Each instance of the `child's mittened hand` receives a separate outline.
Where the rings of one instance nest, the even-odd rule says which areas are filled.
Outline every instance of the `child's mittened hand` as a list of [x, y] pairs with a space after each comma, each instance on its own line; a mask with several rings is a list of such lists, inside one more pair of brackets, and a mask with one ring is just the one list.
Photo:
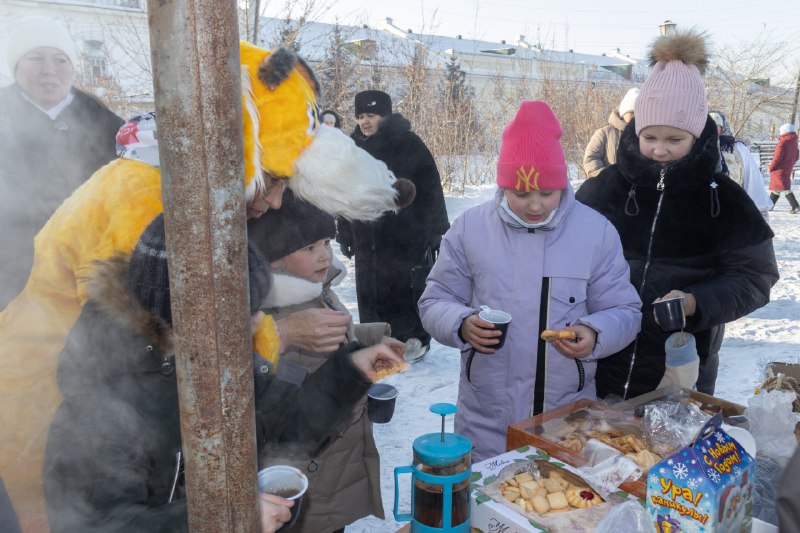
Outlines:
[[461, 331], [461, 335], [463, 339], [479, 352], [490, 354], [495, 352], [494, 346], [498, 343], [502, 332], [494, 328], [494, 324], [481, 319], [478, 315], [471, 315], [462, 320]]
[[597, 332], [588, 326], [580, 325], [574, 325], [567, 328], [576, 332], [577, 338], [573, 341], [558, 339], [552, 342], [553, 346], [564, 355], [571, 358], [583, 358], [591, 354], [596, 344]]

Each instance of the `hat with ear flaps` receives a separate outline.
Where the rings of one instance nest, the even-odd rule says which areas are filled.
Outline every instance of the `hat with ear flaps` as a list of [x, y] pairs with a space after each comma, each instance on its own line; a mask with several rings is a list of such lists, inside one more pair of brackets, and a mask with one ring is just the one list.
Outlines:
[[669, 126], [689, 132], [697, 139], [701, 134], [708, 118], [708, 106], [702, 77], [709, 62], [706, 39], [703, 35], [693, 30], [680, 30], [670, 35], [661, 37], [654, 42], [650, 54], [652, 70], [642, 87], [634, 105], [635, 129], [637, 135], [648, 126]]
[[413, 201], [415, 190], [411, 181], [396, 178], [385, 165], [355, 145], [354, 141], [338, 129], [320, 127], [316, 98], [319, 93], [319, 85], [310, 67], [292, 51], [284, 48], [269, 51], [242, 41], [240, 47], [246, 196], [253, 199], [256, 189], [264, 189], [263, 170], [277, 178], [289, 179], [288, 186], [300, 197], [325, 211], [352, 220], [375, 220], [387, 211], [395, 211]]

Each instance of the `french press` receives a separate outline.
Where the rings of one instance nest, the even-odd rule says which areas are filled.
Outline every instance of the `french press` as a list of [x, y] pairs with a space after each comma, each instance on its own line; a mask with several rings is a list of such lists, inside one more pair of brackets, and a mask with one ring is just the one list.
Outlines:
[[[394, 517], [396, 521], [411, 521], [411, 533], [447, 532], [452, 533], [468, 533], [470, 529], [470, 484], [472, 443], [468, 438], [452, 433], [445, 433], [445, 416], [457, 412], [456, 406], [448, 403], [436, 403], [429, 408], [432, 412], [442, 417], [442, 428], [440, 433], [429, 433], [415, 439], [413, 446], [413, 465], [396, 467], [394, 471], [395, 484]], [[411, 513], [398, 514], [398, 475], [409, 472], [412, 477], [412, 490]]]

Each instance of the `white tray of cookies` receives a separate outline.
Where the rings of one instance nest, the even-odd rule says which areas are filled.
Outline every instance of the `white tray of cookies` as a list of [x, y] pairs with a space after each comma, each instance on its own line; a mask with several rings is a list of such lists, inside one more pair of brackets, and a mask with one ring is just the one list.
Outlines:
[[553, 533], [564, 532], [592, 532], [613, 506], [626, 500], [630, 496], [622, 491], [609, 494], [605, 498], [574, 469], [568, 466], [541, 460], [533, 460], [525, 462], [518, 462], [503, 468], [492, 483], [478, 489], [488, 497], [522, 515], [537, 525]]

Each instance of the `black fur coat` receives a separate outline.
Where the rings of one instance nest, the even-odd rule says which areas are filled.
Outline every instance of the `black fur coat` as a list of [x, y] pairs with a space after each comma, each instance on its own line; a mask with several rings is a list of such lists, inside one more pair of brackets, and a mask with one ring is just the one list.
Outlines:
[[583, 184], [576, 194], [578, 200], [605, 215], [618, 230], [631, 271], [631, 281], [638, 290], [643, 303], [642, 330], [633, 344], [600, 362], [597, 375], [598, 395], [636, 396], [655, 389], [664, 374], [664, 342], [671, 332], [663, 332], [653, 319], [652, 302], [674, 289], [695, 294], [698, 312], [687, 320], [687, 330], [695, 335], [700, 360], [718, 352], [722, 341], [724, 324], [744, 316], [769, 302], [770, 290], [779, 277], [772, 245], [773, 233], [745, 191], [726, 176], [716, 171], [719, 156], [715, 123], [709, 118], [701, 135], [687, 156], [664, 166], [641, 155], [634, 120], [626, 128], [621, 136], [617, 163]]
[[432, 244], [437, 248], [442, 236], [449, 228], [449, 224], [440, 177], [434, 158], [424, 143], [411, 129], [410, 122], [399, 114], [392, 114], [381, 120], [377, 133], [365, 138], [358, 126], [352, 136], [358, 145], [377, 159], [384, 162], [397, 177], [410, 179], [416, 187], [416, 196], [411, 204], [395, 213], [388, 213], [373, 223], [338, 221], [337, 239], [347, 256], [355, 254], [357, 294], [361, 322], [389, 322], [393, 335], [402, 341], [415, 336], [427, 343], [429, 338], [418, 318], [416, 295], [411, 286], [411, 270], [414, 265], [422, 265], [426, 248]]

